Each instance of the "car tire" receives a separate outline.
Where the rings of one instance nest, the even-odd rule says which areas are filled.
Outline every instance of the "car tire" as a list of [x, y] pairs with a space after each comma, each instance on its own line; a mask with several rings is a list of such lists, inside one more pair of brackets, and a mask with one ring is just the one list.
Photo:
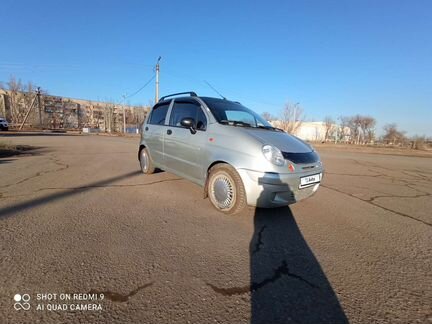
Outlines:
[[246, 196], [244, 186], [241, 177], [233, 167], [227, 164], [218, 164], [210, 169], [208, 182], [207, 183], [207, 189], [209, 200], [216, 209], [226, 214], [236, 214], [242, 211], [246, 205]]
[[155, 172], [155, 168], [152, 162], [149, 154], [147, 148], [142, 148], [140, 152], [139, 157], [141, 171], [145, 174], [152, 174]]

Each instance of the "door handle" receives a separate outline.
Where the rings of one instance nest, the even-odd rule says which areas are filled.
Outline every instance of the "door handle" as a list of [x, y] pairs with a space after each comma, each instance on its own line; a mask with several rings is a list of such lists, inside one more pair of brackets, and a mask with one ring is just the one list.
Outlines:
[[170, 129], [168, 129], [167, 132], [168, 135], [171, 135], [172, 134], [172, 130]]
[[145, 127], [145, 131], [148, 131], [149, 128], [147, 127]]

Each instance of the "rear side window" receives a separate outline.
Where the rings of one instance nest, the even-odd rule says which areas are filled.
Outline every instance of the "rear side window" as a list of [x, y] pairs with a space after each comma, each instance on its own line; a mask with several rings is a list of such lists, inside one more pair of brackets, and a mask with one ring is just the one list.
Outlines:
[[154, 107], [151, 114], [149, 122], [149, 124], [162, 125], [164, 125], [165, 120], [169, 105], [169, 102]]
[[173, 107], [170, 118], [170, 126], [182, 127], [180, 123], [182, 119], [187, 118], [193, 118], [196, 123], [196, 128], [199, 130], [206, 130], [207, 121], [204, 113], [199, 105], [191, 102], [176, 101]]

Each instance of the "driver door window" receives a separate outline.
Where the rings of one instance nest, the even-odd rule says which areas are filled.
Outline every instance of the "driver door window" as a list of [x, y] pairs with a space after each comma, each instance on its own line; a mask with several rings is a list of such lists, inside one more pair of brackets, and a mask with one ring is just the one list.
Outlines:
[[206, 130], [207, 121], [205, 115], [200, 106], [196, 103], [189, 102], [185, 101], [175, 101], [174, 105], [171, 113], [169, 125], [175, 127], [181, 127], [181, 120], [185, 118], [191, 118], [195, 120], [195, 126], [197, 130]]

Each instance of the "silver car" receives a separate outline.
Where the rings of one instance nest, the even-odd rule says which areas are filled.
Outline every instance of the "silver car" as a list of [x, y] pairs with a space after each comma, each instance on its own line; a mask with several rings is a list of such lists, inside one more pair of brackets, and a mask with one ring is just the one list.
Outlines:
[[197, 96], [194, 92], [186, 92], [163, 97], [152, 109], [142, 126], [141, 138], [138, 155], [142, 172], [150, 175], [157, 168], [170, 172], [194, 182], [204, 188], [204, 197], [208, 197], [215, 208], [227, 214], [234, 214], [239, 212], [247, 205], [266, 208], [284, 206], [297, 202], [310, 196], [317, 191], [323, 174], [323, 167], [318, 155], [310, 145], [295, 137], [273, 127], [259, 115], [239, 103], [223, 99]]

